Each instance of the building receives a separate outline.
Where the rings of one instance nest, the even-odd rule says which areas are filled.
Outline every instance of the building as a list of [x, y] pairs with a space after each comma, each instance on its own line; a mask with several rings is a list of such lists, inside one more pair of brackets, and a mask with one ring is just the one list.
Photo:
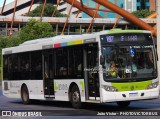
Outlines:
[[[31, 1], [33, 0], [18, 0], [17, 3], [16, 12], [16, 16], [20, 16], [25, 15], [28, 11], [31, 4]], [[14, 1], [6, 5], [5, 6], [3, 12], [3, 14], [1, 15], [8, 16], [12, 16], [14, 9], [15, 1]], [[44, 3], [44, 0], [34, 0], [34, 3], [33, 3], [31, 11], [33, 10], [38, 6], [40, 5], [38, 4]], [[47, 0], [47, 3], [52, 3], [56, 4], [57, 2], [57, 0]], [[1, 10], [3, 8], [0, 8], [0, 12]]]
[[[59, 5], [58, 8], [59, 12], [63, 13], [64, 14], [68, 14], [69, 10], [71, 6], [71, 5], [67, 3], [62, 0]], [[107, 13], [108, 12], [104, 12], [100, 11], [102, 12], [98, 12], [102, 17], [107, 18], [114, 18], [118, 16], [116, 15], [118, 14], [109, 12]], [[97, 4], [91, 0], [82, 0], [83, 4], [92, 8], [96, 8], [96, 6]], [[117, 5], [122, 8], [123, 8], [123, 0], [108, 0], [111, 2]], [[76, 17], [77, 13], [78, 13], [78, 9], [74, 7], [73, 6], [70, 16], [72, 17]], [[86, 14], [82, 12], [82, 13], [79, 14], [78, 17], [86, 18], [90, 18], [91, 17]], [[100, 9], [108, 9], [106, 8], [105, 8], [102, 6], [101, 5]], [[78, 0], [76, 1], [81, 1], [79, 0]]]
[[147, 9], [151, 11], [156, 11], [156, 0], [124, 0], [124, 9], [128, 11], [129, 12], [131, 12], [139, 10]]
[[[123, 8], [129, 12], [132, 12], [138, 10], [144, 9], [148, 9], [154, 11], [156, 11], [156, 0], [109, 0], [109, 1], [118, 6], [122, 8]], [[16, 9], [16, 16], [18, 16], [25, 15], [28, 11], [32, 0], [18, 0], [17, 6]], [[58, 9], [61, 13], [65, 14], [69, 14], [68, 13], [70, 9], [71, 5], [67, 3], [62, 0], [61, 0], [60, 5], [59, 3]], [[3, 15], [7, 16], [11, 16], [13, 14], [14, 6], [15, 2], [10, 2], [12, 3], [7, 4], [4, 9]], [[108, 12], [104, 12], [100, 11], [98, 12], [102, 17], [107, 18], [116, 18], [117, 16], [117, 14], [116, 13]], [[82, 0], [84, 5], [94, 8], [96, 8], [96, 6], [97, 4], [91, 0]], [[44, 0], [34, 0], [34, 3], [32, 7], [31, 11], [36, 8], [39, 4], [44, 3]], [[70, 16], [75, 18], [78, 12], [78, 9], [74, 7], [73, 6]], [[77, 16], [80, 18], [88, 18], [90, 17], [86, 14], [82, 12]], [[52, 3], [57, 4], [57, 1], [59, 0], [47, 0], [47, 3]], [[107, 9], [102, 6], [101, 5], [100, 9]], [[76, 0], [79, 1], [81, 0]], [[1, 12], [1, 7], [0, 10]]]
[[[156, 0], [109, 0], [109, 1], [118, 6], [121, 8], [123, 8], [129, 12], [137, 11], [138, 10], [147, 9], [152, 11], [156, 11]], [[69, 14], [68, 13], [70, 9], [71, 5], [67, 3], [62, 0], [58, 7], [58, 9], [61, 13], [65, 14]], [[98, 12], [102, 17], [107, 18], [116, 18], [117, 16], [117, 14], [116, 13], [108, 12], [104, 12], [100, 11]], [[97, 4], [97, 3], [93, 2], [95, 1], [89, 0], [82, 0], [83, 4], [92, 8], [96, 8]], [[77, 13], [78, 13], [78, 9], [74, 7], [73, 6], [70, 16], [72, 17], [76, 17]], [[87, 18], [91, 17], [89, 16], [85, 13], [82, 12], [82, 13], [78, 15], [78, 17]], [[100, 9], [104, 9], [108, 10], [108, 9], [103, 7], [102, 5], [100, 8]], [[77, 0], [79, 1], [81, 0]]]
[[156, 2], [157, 4], [156, 0], [149, 0], [150, 2], [150, 11], [156, 11]]
[[[104, 12], [100, 11], [98, 12], [102, 17], [107, 18], [113, 18], [117, 17], [117, 14], [116, 13], [108, 12]], [[91, 0], [83, 0], [83, 4], [85, 4], [87, 6], [94, 8], [96, 8], [97, 4]], [[109, 1], [118, 6], [122, 8], [123, 8], [123, 0], [109, 0]], [[83, 18], [90, 17], [84, 13], [82, 15]], [[100, 9], [104, 9], [108, 10], [108, 9], [102, 6], [100, 6]]]
[[[68, 24], [66, 24], [66, 27], [64, 33], [66, 35], [82, 34], [86, 33], [87, 30], [92, 18], [72, 18], [68, 20]], [[99, 31], [112, 29], [117, 19], [118, 18], [95, 18], [94, 21], [94, 25], [92, 25], [90, 31], [93, 32], [99, 32]], [[53, 29], [53, 31], [56, 35], [60, 35], [62, 32], [62, 30], [66, 21], [66, 18], [57, 17], [59, 18], [53, 17], [43, 17], [42, 22], [48, 22], [52, 25]], [[11, 16], [0, 16], [0, 35], [9, 35], [11, 26], [11, 22], [12, 18]], [[30, 18], [31, 17], [23, 16], [16, 16], [16, 18], [14, 21], [14, 26], [12, 30], [13, 35], [16, 35], [20, 30], [23, 26], [27, 24]], [[117, 23], [116, 28], [127, 29], [139, 29], [139, 27], [138, 26], [133, 24], [133, 23], [128, 22], [123, 19], [122, 19]], [[141, 19], [145, 22], [152, 26], [155, 26], [157, 22], [157, 19]], [[38, 20], [41, 18], [39, 17], [34, 17], [34, 19]]]
[[[64, 14], [68, 14], [71, 7], [71, 5], [66, 2], [65, 2], [62, 0], [61, 1], [57, 9], [60, 13]], [[74, 17], [75, 18], [78, 12], [78, 9], [74, 7], [73, 7], [70, 14], [70, 17]], [[81, 18], [82, 17], [82, 13], [80, 13], [77, 17]], [[81, 0], [76, 0], [79, 1]]]
[[137, 10], [137, 0], [124, 0], [124, 9], [129, 12], [132, 12]]

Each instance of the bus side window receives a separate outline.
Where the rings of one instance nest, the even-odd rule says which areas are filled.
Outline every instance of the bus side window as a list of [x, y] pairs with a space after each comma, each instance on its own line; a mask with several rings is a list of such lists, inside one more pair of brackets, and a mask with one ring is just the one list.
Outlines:
[[12, 54], [11, 58], [10, 62], [11, 60], [11, 75], [12, 73], [11, 79], [14, 80], [20, 79], [19, 70], [19, 64], [18, 66], [19, 59], [18, 54]]
[[56, 53], [55, 57], [56, 55], [55, 60], [55, 68], [56, 66], [55, 71], [55, 77], [58, 78], [67, 78], [65, 77], [69, 74], [67, 74], [68, 68], [68, 63], [67, 65], [68, 59], [67, 55], [68, 57], [68, 49], [66, 48], [58, 48], [60, 49], [55, 49], [55, 55]]
[[82, 54], [83, 50], [82, 52], [82, 46], [72, 46], [74, 47], [70, 47], [69, 50], [69, 77], [72, 78], [81, 78], [83, 74], [82, 70], [83, 64], [82, 66], [83, 60], [83, 54], [82, 56], [83, 52]]
[[3, 70], [4, 74], [3, 77], [4, 75], [3, 79], [5, 80], [8, 80], [9, 78], [9, 64], [10, 66], [9, 61], [9, 57], [7, 56], [3, 56], [3, 65], [4, 67], [3, 68], [4, 72]]
[[55, 50], [55, 73], [54, 73], [56, 78], [81, 78], [83, 74], [82, 68], [83, 66], [83, 53], [82, 46], [70, 46], [72, 47], [67, 47], [56, 49]]
[[36, 52], [32, 52], [31, 55], [31, 64], [30, 68], [31, 74], [31, 79], [42, 79], [42, 52], [40, 51], [34, 51]]

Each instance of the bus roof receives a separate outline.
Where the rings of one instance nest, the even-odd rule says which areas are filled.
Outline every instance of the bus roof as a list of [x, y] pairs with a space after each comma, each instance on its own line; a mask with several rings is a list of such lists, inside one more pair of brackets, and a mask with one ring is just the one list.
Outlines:
[[49, 46], [51, 48], [56, 48], [52, 46], [54, 46], [54, 44], [59, 44], [63, 46], [64, 46], [65, 43], [65, 46], [78, 44], [82, 44], [86, 40], [91, 39], [95, 39], [95, 40], [92, 41], [96, 42], [97, 41], [98, 43], [98, 39], [95, 38], [97, 37], [97, 35], [109, 34], [126, 33], [151, 33], [150, 31], [142, 30], [126, 30], [116, 29], [112, 29], [110, 30], [105, 30], [103, 31], [90, 34], [74, 35], [63, 35], [47, 38], [42, 38], [34, 40], [27, 41], [23, 43], [18, 46], [7, 48], [2, 49], [2, 54], [14, 53], [23, 52], [39, 50], [42, 50], [44, 46], [48, 47]]
[[90, 34], [75, 35], [61, 35], [53, 37], [47, 38], [42, 38], [34, 40], [30, 40], [25, 42], [19, 45], [27, 45], [40, 43], [53, 41], [57, 42], [56, 41], [66, 40], [70, 39], [74, 39], [82, 37], [92, 36], [94, 34], [98, 34], [98, 33], [102, 34], [105, 33], [109, 34], [124, 33], [142, 33], [147, 32], [147, 33], [150, 31], [140, 30], [129, 30], [115, 29], [110, 29], [112, 30], [109, 30], [105, 31], [107, 30], [99, 32]]
[[62, 36], [58, 36], [46, 38], [42, 38], [34, 40], [30, 40], [25, 42], [19, 45], [27, 45], [40, 43], [45, 42], [49, 42], [55, 40], [53, 41], [57, 40], [68, 39], [77, 38], [75, 37], [79, 37], [82, 35], [60, 35]]

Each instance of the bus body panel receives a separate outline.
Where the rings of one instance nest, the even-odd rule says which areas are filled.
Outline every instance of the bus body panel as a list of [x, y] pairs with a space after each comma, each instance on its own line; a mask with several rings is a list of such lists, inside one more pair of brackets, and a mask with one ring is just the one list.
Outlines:
[[[158, 88], [147, 90], [141, 90], [133, 91], [117, 92], [109, 92], [104, 89], [102, 89], [102, 94], [103, 94], [102, 98], [102, 102], [108, 102], [123, 101], [128, 101], [137, 100], [150, 99], [154, 99], [159, 97], [159, 87], [156, 87]], [[144, 92], [144, 96], [140, 96], [143, 94]], [[124, 95], [127, 97], [122, 96]], [[132, 93], [132, 97], [131, 95]]]
[[[2, 82], [3, 94], [4, 95], [7, 97], [16, 98], [21, 98], [21, 88], [24, 83], [27, 87], [29, 92], [29, 98], [32, 99], [44, 99], [43, 86], [43, 80], [21, 80], [19, 81], [4, 81]], [[9, 90], [5, 90], [5, 86], [3, 85], [7, 85], [8, 89]]]
[[69, 90], [69, 89], [72, 83], [74, 83], [78, 86], [80, 93], [82, 103], [83, 102], [85, 102], [85, 90], [84, 83], [84, 79], [69, 79], [71, 80], [65, 79], [66, 80], [62, 79], [55, 79], [54, 82], [55, 98], [55, 100], [68, 101], [69, 101], [69, 96], [68, 98]]
[[[35, 99], [46, 100], [45, 96], [44, 98], [43, 80], [23, 80], [19, 81], [3, 81], [2, 83], [3, 95], [9, 98], [21, 98], [21, 88], [24, 83], [27, 87], [29, 92], [29, 98], [31, 99]], [[55, 97], [54, 99], [50, 99], [52, 100], [69, 101], [69, 97], [68, 96], [69, 92], [69, 88], [72, 83], [76, 83], [79, 89], [81, 97], [81, 101], [84, 102], [85, 102], [85, 94], [84, 79], [74, 79], [70, 80], [58, 79], [56, 80], [54, 80], [54, 84], [53, 84], [55, 91]], [[4, 86], [6, 88], [5, 84], [6, 86], [7, 84], [7, 89], [4, 90]]]
[[[152, 99], [159, 98], [159, 85], [155, 88], [151, 89], [147, 89], [147, 88], [150, 84], [149, 82], [153, 83], [158, 82], [159, 79], [158, 78], [156, 79], [146, 81], [136, 82], [132, 82], [130, 86], [128, 83], [129, 82], [120, 83], [120, 85], [119, 86], [128, 90], [122, 91], [124, 90], [114, 92], [108, 91], [106, 91], [101, 85], [101, 93], [102, 99], [101, 97], [101, 102], [111, 102], [118, 101], [135, 100]], [[113, 84], [110, 82], [105, 82], [103, 79], [102, 84], [104, 85], [113, 86], [114, 82]], [[132, 86], [134, 86], [133, 90], [132, 87]], [[116, 86], [115, 88], [117, 88]], [[129, 85], [126, 85], [127, 84]], [[126, 86], [123, 86], [124, 85]]]

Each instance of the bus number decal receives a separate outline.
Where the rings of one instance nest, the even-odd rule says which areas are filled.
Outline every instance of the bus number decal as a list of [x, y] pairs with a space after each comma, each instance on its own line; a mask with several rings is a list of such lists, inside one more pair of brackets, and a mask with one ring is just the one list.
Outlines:
[[58, 84], [57, 86], [55, 81], [54, 84], [54, 89], [57, 90], [68, 90], [68, 88], [67, 84]]
[[80, 81], [80, 85], [82, 86], [82, 92], [84, 92], [84, 82], [82, 81]]
[[59, 90], [68, 90], [68, 88], [67, 84], [59, 84], [58, 87]]
[[56, 82], [54, 82], [54, 89], [57, 90], [58, 90], [58, 85], [57, 87]]

